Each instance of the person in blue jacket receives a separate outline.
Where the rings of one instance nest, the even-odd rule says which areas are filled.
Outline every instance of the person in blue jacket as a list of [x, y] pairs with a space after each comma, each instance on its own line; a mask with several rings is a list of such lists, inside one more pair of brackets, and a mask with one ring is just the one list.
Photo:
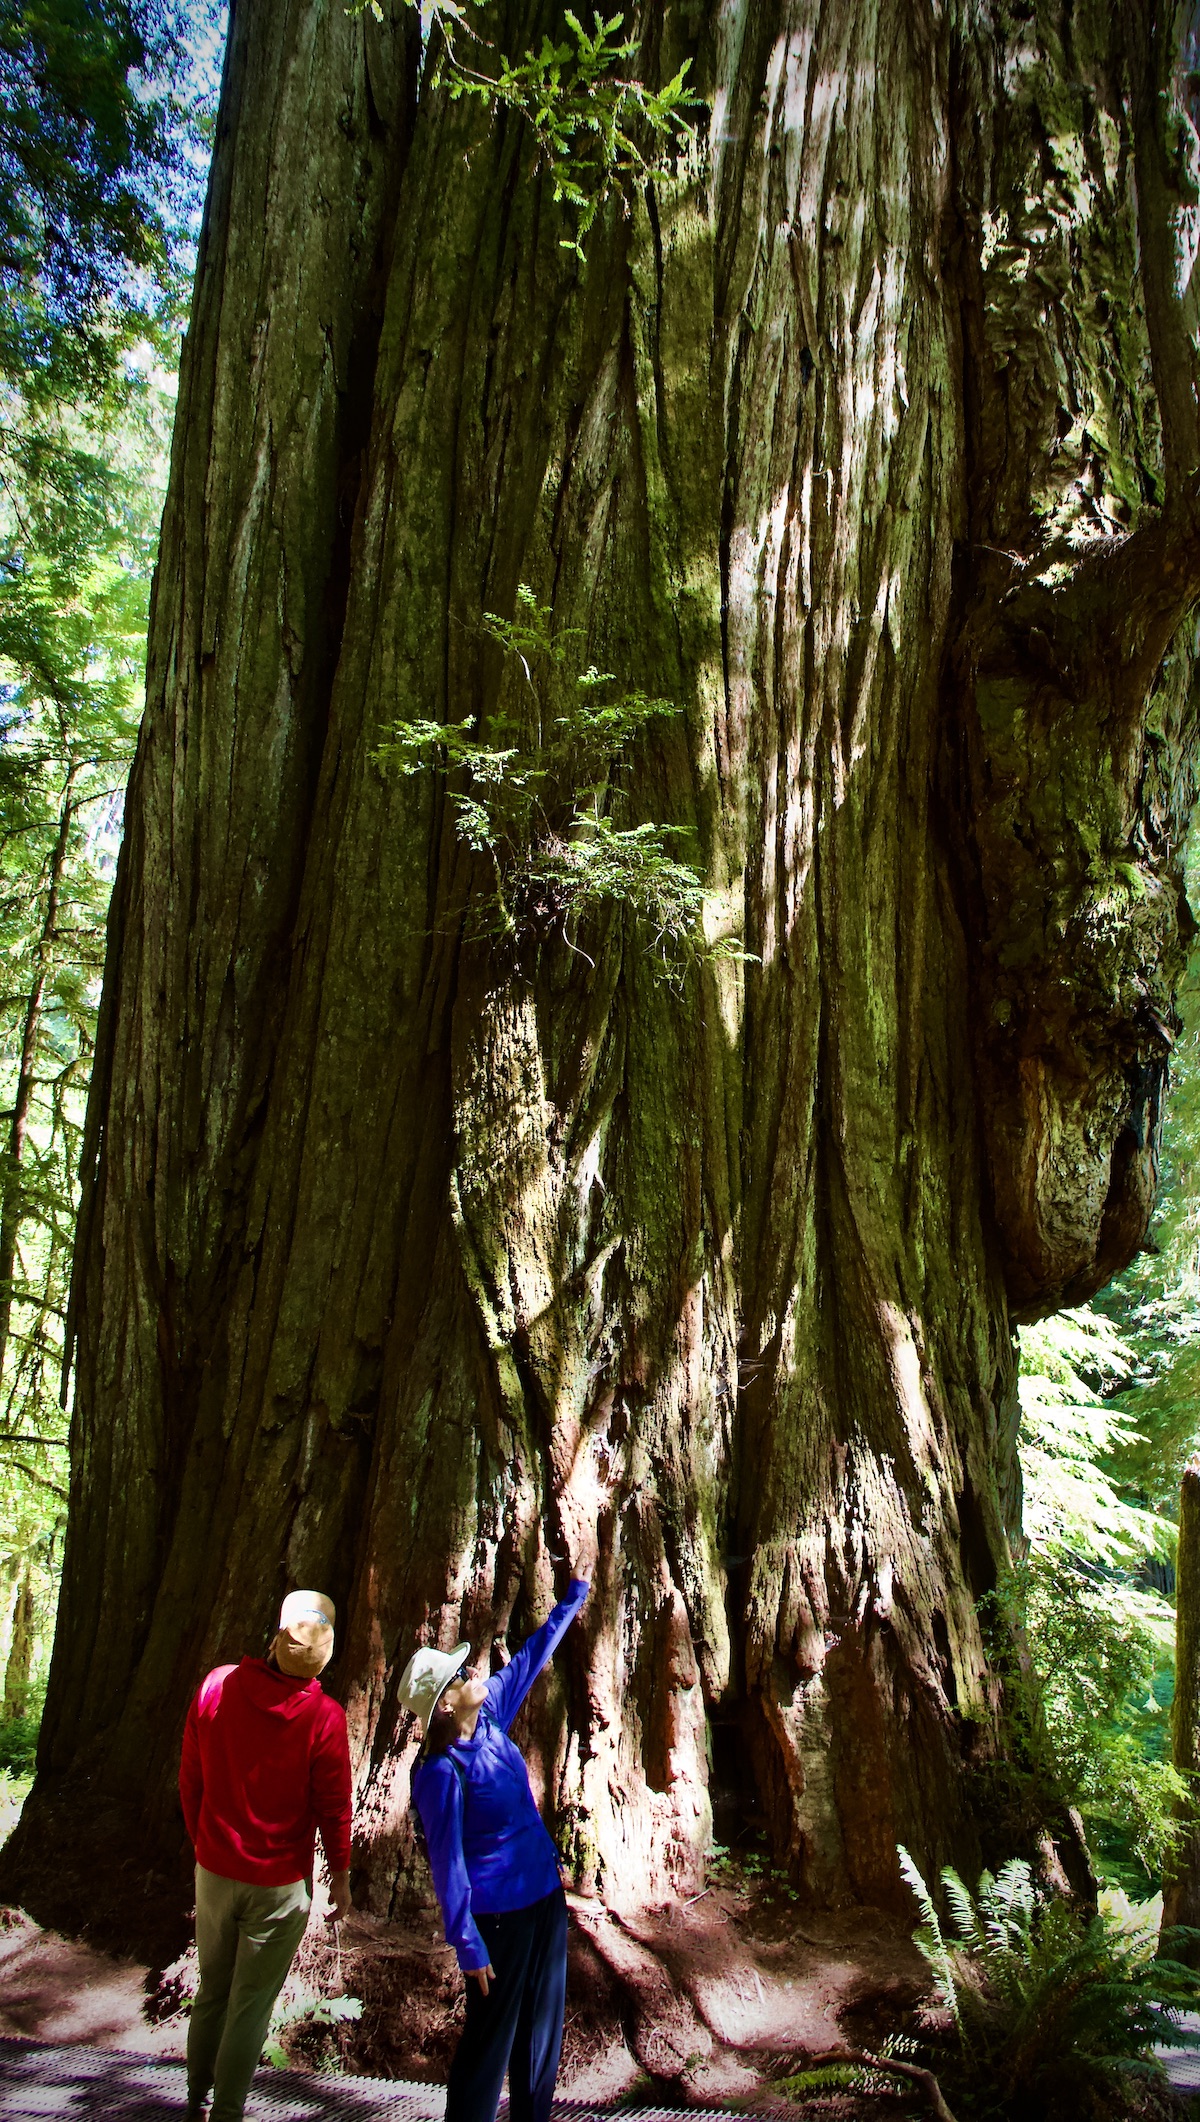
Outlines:
[[567, 1913], [557, 1852], [535, 1805], [523, 1756], [507, 1734], [521, 1704], [589, 1594], [589, 1576], [573, 1577], [566, 1596], [498, 1674], [487, 1680], [469, 1671], [470, 1643], [449, 1652], [422, 1649], [413, 1654], [400, 1681], [399, 1700], [425, 1724], [425, 1738], [412, 1778], [412, 1793], [421, 1818], [446, 1935], [466, 1976], [466, 2022], [449, 2074], [445, 2122], [493, 2122], [508, 2070], [510, 2122], [549, 2122], [561, 2048], [566, 1984]]

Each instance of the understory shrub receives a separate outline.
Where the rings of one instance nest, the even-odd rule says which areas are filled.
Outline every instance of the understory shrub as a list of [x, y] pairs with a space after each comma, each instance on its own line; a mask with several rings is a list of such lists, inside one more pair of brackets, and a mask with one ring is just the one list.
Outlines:
[[1102, 1873], [1143, 1897], [1153, 1892], [1174, 1830], [1172, 1814], [1184, 1790], [1169, 1760], [1169, 1707], [1173, 1689], [1174, 1609], [1152, 1582], [1173, 1560], [1175, 1527], [1131, 1491], [1122, 1470], [1144, 1440], [1112, 1395], [1130, 1376], [1133, 1354], [1108, 1321], [1083, 1308], [1021, 1330], [1021, 1449], [1027, 1553], [992, 1595], [1008, 1626], [1028, 1642], [1036, 1678], [1024, 1706], [1021, 1674], [1010, 1677], [1017, 1718], [1024, 1712], [1026, 1756], [1041, 1788], [1079, 1805]]
[[34, 1768], [40, 1720], [37, 1716], [28, 1714], [0, 1722], [0, 1770], [17, 1777], [31, 1776]]

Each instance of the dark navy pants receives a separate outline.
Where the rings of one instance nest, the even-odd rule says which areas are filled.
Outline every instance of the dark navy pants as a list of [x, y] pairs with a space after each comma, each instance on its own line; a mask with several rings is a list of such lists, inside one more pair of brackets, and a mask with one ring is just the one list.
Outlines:
[[561, 2050], [566, 1986], [567, 1910], [562, 1887], [527, 1908], [499, 1914], [477, 1914], [475, 1919], [496, 1975], [485, 1998], [476, 1979], [466, 1976], [466, 2023], [449, 2074], [445, 2122], [493, 2122], [508, 2069], [510, 2122], [549, 2122]]

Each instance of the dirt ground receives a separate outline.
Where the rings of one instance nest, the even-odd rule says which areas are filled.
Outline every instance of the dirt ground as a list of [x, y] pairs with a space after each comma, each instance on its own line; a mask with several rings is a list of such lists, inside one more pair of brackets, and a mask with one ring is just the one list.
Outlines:
[[[774, 2095], [774, 2083], [815, 2052], [874, 2043], [911, 2022], [927, 1991], [926, 1971], [902, 1924], [872, 1911], [800, 1919], [786, 1894], [757, 1885], [712, 1887], [695, 1901], [623, 1917], [572, 1895], [568, 1998], [560, 2092], [589, 2102], [747, 2108], [845, 2122], [860, 2116], [903, 2118], [926, 2112], [919, 2098], [833, 2094], [790, 2105]], [[301, 2067], [443, 2083], [461, 2020], [461, 1980], [433, 1909], [414, 1912], [406, 1923], [386, 1923], [355, 1914], [335, 1942], [316, 1919], [280, 2002], [273, 2060]], [[0, 2034], [174, 2057], [182, 2053], [195, 1970], [193, 1948], [159, 1971], [41, 1928], [19, 1910], [0, 1910]]]
[[0, 1907], [0, 2035], [169, 2056], [182, 2054], [182, 2023], [155, 2025], [147, 2015], [147, 1968], [132, 1960], [122, 1960], [41, 1928], [20, 1910]]
[[[875, 2044], [910, 2025], [928, 1992], [928, 1972], [902, 1921], [870, 1910], [835, 1916], [802, 1912], [786, 1881], [761, 1866], [728, 1862], [707, 1890], [690, 1900], [621, 1916], [573, 1894], [561, 2093], [587, 2102], [747, 2108], [837, 2122], [868, 2116], [880, 2122], [926, 2112], [919, 2098], [833, 2094], [795, 2104], [780, 2100], [774, 2086], [816, 2052]], [[154, 1870], [119, 1841], [107, 1850], [108, 1822], [96, 1812], [85, 1848], [64, 1822], [64, 1846], [80, 1850], [76, 1870], [55, 1865], [56, 1897], [43, 1906], [44, 1878], [35, 1860], [29, 1878], [40, 1923], [24, 1910], [0, 1908], [0, 2035], [170, 2057], [182, 2056], [196, 1973], [189, 1926], [179, 1921], [188, 1882]], [[324, 1926], [320, 1886], [314, 1918], [277, 2010], [268, 2057], [295, 2067], [443, 2083], [462, 2020], [462, 1981], [430, 1895], [392, 1923], [355, 1913], [336, 1939]], [[16, 1818], [24, 1790], [0, 1789], [0, 1839]], [[109, 1888], [100, 1904], [95, 1893], [98, 1851]], [[58, 1838], [56, 1821], [48, 1815], [44, 1830]]]
[[[715, 1885], [693, 1901], [622, 1916], [572, 1894], [567, 2012], [560, 2094], [601, 2107], [717, 2108], [773, 2122], [914, 2122], [932, 2112], [920, 2090], [808, 2093], [789, 2099], [779, 2085], [817, 2055], [839, 2050], [876, 2051], [887, 2038], [932, 2022], [926, 1969], [903, 1924], [881, 1912], [814, 1913], [798, 1907], [787, 1889], [761, 1881]], [[335, 1942], [318, 1909], [281, 2000], [266, 2060], [299, 2069], [443, 2083], [462, 2019], [462, 1982], [433, 1910], [415, 1910], [400, 1924], [354, 1915]], [[0, 2035], [173, 2058], [182, 2056], [196, 1973], [193, 1947], [162, 1969], [44, 1929], [18, 1909], [0, 1909]], [[1183, 2105], [1156, 2096], [1145, 2109], [1161, 2121], [1184, 2114]]]

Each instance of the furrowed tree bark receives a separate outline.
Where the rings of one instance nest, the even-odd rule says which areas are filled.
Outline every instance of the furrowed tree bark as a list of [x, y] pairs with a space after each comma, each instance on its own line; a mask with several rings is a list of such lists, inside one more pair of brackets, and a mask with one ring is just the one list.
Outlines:
[[[598, 218], [581, 265], [519, 119], [449, 99], [399, 2], [383, 22], [293, 0], [235, 13], [153, 616], [147, 717], [128, 805], [92, 1096], [77, 1267], [72, 1519], [37, 1791], [3, 1862], [4, 1888], [36, 1897], [37, 1821], [81, 1788], [172, 1837], [172, 1774], [185, 1701], [206, 1665], [251, 1643], [290, 1583], [323, 1584], [344, 1613], [338, 1667], [357, 1756], [359, 1897], [386, 1914], [416, 1877], [396, 1679], [416, 1639], [503, 1648], [547, 1609], [562, 1549], [596, 1555], [594, 1597], [529, 1720], [528, 1747], [578, 1878], [616, 1905], [698, 1881], [713, 1799], [750, 1759], [778, 1855], [814, 1898], [903, 1904], [898, 1840], [929, 1875], [1034, 1847], [1047, 1821], [1079, 1877], [1069, 1823], [1023, 1780], [1009, 1697], [1019, 1656], [991, 1597], [1021, 1538], [1013, 1320], [1086, 1296], [1131, 1255], [1146, 1227], [1173, 988], [1190, 933], [1178, 859], [1193, 792], [1194, 358], [1175, 257], [1194, 154], [1177, 52], [1139, 8], [893, 5], [789, 0], [641, 14], [642, 65], [660, 79], [690, 56], [703, 104], [692, 154]], [[489, 945], [476, 918], [487, 884], [437, 776], [390, 776], [375, 755], [397, 718], [521, 720], [529, 689], [479, 627], [527, 583], [589, 661], [681, 710], [642, 741], [628, 776], [631, 812], [686, 831], [706, 882], [705, 932], [746, 950], [667, 985], [633, 920], [613, 914], [576, 940]], [[560, 17], [501, 5], [490, 35], [514, 53]]]
[[1200, 1463], [1194, 1460], [1185, 1468], [1181, 1483], [1176, 1578], [1176, 1663], [1172, 1726], [1173, 1765], [1187, 1783], [1187, 1793], [1177, 1808], [1178, 1838], [1164, 1866], [1161, 1954], [1200, 1968], [1200, 1939], [1182, 1940], [1171, 1933], [1179, 1926], [1200, 1931], [1200, 1806], [1197, 1801], [1200, 1775]]

